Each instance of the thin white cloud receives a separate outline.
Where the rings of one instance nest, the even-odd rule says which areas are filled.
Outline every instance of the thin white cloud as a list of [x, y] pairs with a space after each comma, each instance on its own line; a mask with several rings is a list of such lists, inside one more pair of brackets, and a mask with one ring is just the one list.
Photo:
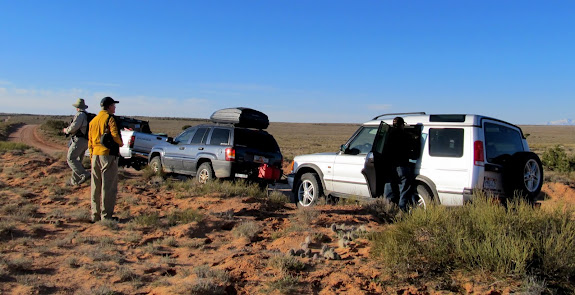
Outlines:
[[58, 115], [72, 114], [76, 111], [72, 105], [79, 98], [84, 98], [88, 107], [89, 112], [97, 113], [100, 109], [99, 103], [102, 97], [109, 96], [120, 101], [117, 110], [117, 115], [136, 116], [174, 117], [207, 118], [213, 111], [211, 102], [206, 99], [200, 98], [187, 98], [183, 99], [159, 97], [133, 96], [122, 96], [111, 93], [93, 92], [80, 89], [56, 90], [44, 90], [16, 88], [0, 88], [0, 103], [1, 107], [0, 112], [11, 113], [22, 113], [35, 114]]

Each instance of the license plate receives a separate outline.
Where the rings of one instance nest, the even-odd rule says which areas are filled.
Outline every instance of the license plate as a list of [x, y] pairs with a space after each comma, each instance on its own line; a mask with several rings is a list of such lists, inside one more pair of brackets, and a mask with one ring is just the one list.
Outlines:
[[496, 189], [497, 187], [497, 180], [494, 178], [485, 177], [484, 180], [483, 188], [486, 189]]
[[266, 165], [269, 161], [270, 160], [262, 156], [254, 155], [254, 162], [259, 163], [266, 163]]

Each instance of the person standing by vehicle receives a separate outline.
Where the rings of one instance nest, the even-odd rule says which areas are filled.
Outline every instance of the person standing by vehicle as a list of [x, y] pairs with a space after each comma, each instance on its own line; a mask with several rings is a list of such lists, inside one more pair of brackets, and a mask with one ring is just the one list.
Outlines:
[[[100, 220], [118, 220], [113, 216], [117, 193], [118, 175], [118, 165], [119, 147], [123, 146], [117, 122], [114, 116], [116, 109], [116, 104], [120, 102], [110, 97], [104, 97], [100, 104], [102, 109], [90, 123], [88, 149], [90, 150], [92, 179], [91, 184], [91, 221], [96, 222]], [[114, 141], [110, 144], [106, 143], [107, 147], [101, 140], [105, 133], [109, 133]]]
[[77, 112], [69, 126], [63, 129], [63, 133], [67, 135], [72, 135], [69, 145], [67, 156], [67, 162], [72, 171], [72, 175], [67, 184], [76, 186], [81, 184], [90, 179], [90, 174], [84, 167], [82, 163], [82, 159], [88, 147], [87, 133], [88, 125], [88, 117], [85, 111], [88, 107], [85, 103], [84, 99], [79, 98], [77, 102], [71, 106], [76, 107]]
[[389, 181], [385, 183], [384, 194], [387, 199], [398, 204], [403, 211], [407, 211], [408, 207], [413, 205], [413, 197], [412, 186], [414, 177], [414, 173], [412, 165], [409, 160], [413, 152], [416, 147], [414, 139], [404, 130], [405, 124], [403, 117], [394, 117], [393, 124], [389, 134], [387, 149], [387, 154], [390, 155]]

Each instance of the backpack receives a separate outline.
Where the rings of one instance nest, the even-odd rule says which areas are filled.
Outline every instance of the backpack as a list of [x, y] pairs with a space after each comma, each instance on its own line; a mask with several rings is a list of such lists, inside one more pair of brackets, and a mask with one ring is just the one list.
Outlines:
[[86, 113], [87, 121], [87, 125], [86, 132], [85, 134], [80, 131], [82, 130], [79, 130], [76, 132], [76, 136], [81, 137], [88, 139], [89, 129], [91, 120], [96, 116], [96, 114], [87, 112], [86, 111], [82, 111], [85, 115]]

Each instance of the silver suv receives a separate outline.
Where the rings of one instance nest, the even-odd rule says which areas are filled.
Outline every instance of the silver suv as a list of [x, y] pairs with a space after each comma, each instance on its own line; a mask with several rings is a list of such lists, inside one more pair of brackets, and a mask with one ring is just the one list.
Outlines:
[[539, 157], [530, 151], [525, 137], [521, 129], [517, 126], [501, 120], [480, 115], [466, 114], [441, 114], [409, 113], [407, 114], [386, 114], [376, 117], [362, 125], [341, 148], [339, 152], [296, 156], [292, 165], [293, 169], [288, 176], [288, 182], [291, 186], [294, 197], [293, 201], [302, 206], [310, 206], [322, 196], [373, 198], [382, 196], [384, 182], [380, 172], [383, 165], [395, 156], [386, 152], [387, 135], [394, 116], [402, 116], [406, 122], [405, 129], [421, 145], [411, 163], [415, 171], [414, 193], [419, 204], [423, 206], [428, 202], [434, 200], [445, 205], [461, 205], [471, 197], [476, 188], [503, 198], [521, 195], [532, 203], [537, 199], [543, 183], [543, 169]]
[[243, 178], [267, 182], [277, 181], [281, 176], [281, 164], [283, 159], [278, 145], [274, 137], [264, 130], [248, 128], [237, 127], [232, 124], [205, 124], [188, 128], [172, 140], [168, 140], [171, 144], [153, 146], [149, 156], [149, 164], [153, 170], [195, 176], [198, 182], [204, 183], [215, 178]]

